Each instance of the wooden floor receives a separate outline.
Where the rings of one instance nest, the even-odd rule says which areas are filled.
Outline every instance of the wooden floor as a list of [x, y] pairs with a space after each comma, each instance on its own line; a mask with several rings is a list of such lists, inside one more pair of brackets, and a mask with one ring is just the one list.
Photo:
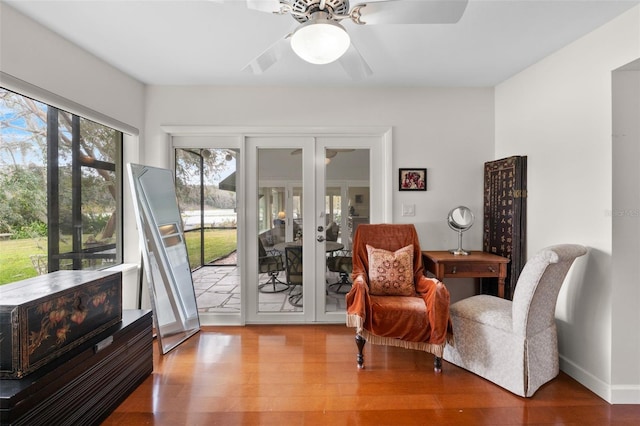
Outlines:
[[433, 356], [421, 352], [367, 344], [365, 348], [365, 370], [357, 370], [353, 329], [340, 325], [285, 326], [205, 327], [199, 333], [165, 356], [154, 354], [154, 373], [102, 424], [107, 425], [362, 425], [606, 425], [640, 425], [640, 405], [610, 405], [563, 373], [528, 399], [518, 397], [493, 384], [444, 361], [443, 374], [433, 374]]

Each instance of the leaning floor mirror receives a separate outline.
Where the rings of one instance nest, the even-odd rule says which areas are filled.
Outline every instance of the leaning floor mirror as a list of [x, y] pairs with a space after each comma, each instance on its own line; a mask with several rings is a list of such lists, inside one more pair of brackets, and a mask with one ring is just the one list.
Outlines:
[[159, 345], [163, 355], [199, 331], [200, 326], [195, 294], [184, 237], [182, 221], [179, 211], [173, 178], [173, 174], [170, 170], [129, 163], [127, 167], [133, 196], [143, 261], [143, 268], [149, 287]]

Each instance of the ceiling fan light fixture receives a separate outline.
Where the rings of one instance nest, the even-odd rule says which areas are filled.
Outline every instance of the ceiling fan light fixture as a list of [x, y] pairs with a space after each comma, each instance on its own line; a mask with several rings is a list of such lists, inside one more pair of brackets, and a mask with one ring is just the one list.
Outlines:
[[308, 62], [314, 64], [328, 64], [338, 59], [346, 52], [350, 45], [350, 38], [344, 27], [337, 22], [322, 18], [308, 21], [297, 28], [291, 36], [291, 46], [293, 50], [299, 57]]

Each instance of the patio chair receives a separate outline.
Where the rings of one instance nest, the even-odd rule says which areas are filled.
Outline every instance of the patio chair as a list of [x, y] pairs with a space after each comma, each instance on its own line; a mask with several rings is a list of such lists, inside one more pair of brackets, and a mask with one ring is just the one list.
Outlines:
[[279, 251], [275, 250], [268, 252], [265, 249], [261, 239], [258, 238], [259, 253], [258, 262], [258, 268], [260, 273], [267, 273], [269, 277], [268, 281], [259, 284], [258, 288], [260, 292], [267, 293], [277, 293], [287, 290], [289, 286], [278, 279], [279, 273], [285, 270], [282, 255]]

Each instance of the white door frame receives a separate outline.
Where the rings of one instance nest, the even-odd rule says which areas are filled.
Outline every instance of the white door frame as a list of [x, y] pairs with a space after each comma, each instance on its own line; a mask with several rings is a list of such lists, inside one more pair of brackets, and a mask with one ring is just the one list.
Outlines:
[[[382, 223], [390, 221], [391, 215], [386, 216], [385, 207], [391, 207], [391, 201], [387, 203], [385, 197], [387, 185], [391, 185], [392, 179], [379, 172], [378, 166], [383, 166], [385, 158], [383, 149], [384, 145], [382, 137], [361, 136], [363, 135], [321, 135], [315, 138], [316, 145], [315, 149], [316, 167], [316, 186], [315, 190], [316, 204], [314, 231], [320, 226], [325, 226], [326, 222], [324, 217], [325, 201], [325, 190], [327, 183], [325, 173], [326, 169], [324, 161], [326, 149], [369, 149], [369, 179], [367, 184], [369, 188], [370, 206], [369, 219], [370, 223]], [[314, 322], [345, 323], [345, 312], [326, 312], [325, 286], [318, 285], [314, 287], [315, 293], [315, 311]], [[316, 250], [314, 262], [315, 267], [315, 282], [326, 282], [326, 255], [324, 250]], [[314, 239], [319, 234], [325, 233], [314, 232]], [[343, 194], [344, 199], [348, 198], [347, 194]], [[346, 231], [347, 227], [341, 228]]]
[[[377, 139], [371, 148], [370, 171], [371, 205], [377, 207], [371, 209], [370, 222], [375, 223], [386, 223], [392, 220], [393, 175], [392, 170], [392, 127], [386, 126], [344, 127], [286, 126], [278, 127], [258, 126], [161, 126], [162, 130], [173, 139], [182, 136], [212, 141], [212, 147], [238, 147], [240, 151], [237, 177], [238, 233], [238, 264], [240, 268], [242, 303], [241, 316], [230, 319], [221, 319], [221, 323], [243, 325], [249, 323], [344, 322], [344, 313], [330, 313], [320, 312], [318, 302], [311, 306], [311, 300], [319, 298], [306, 292], [303, 302], [307, 307], [299, 317], [295, 318], [295, 314], [276, 315], [256, 312], [257, 300], [251, 300], [252, 289], [256, 285], [257, 265], [244, 260], [255, 258], [257, 249], [256, 244], [250, 244], [257, 236], [255, 217], [248, 217], [248, 203], [255, 192], [251, 192], [247, 177], [254, 173], [249, 165], [247, 140], [251, 137], [301, 137], [322, 138], [326, 137], [349, 138], [367, 137]], [[324, 206], [324, 174], [321, 179], [316, 179], [310, 183], [316, 194], [321, 193], [323, 198], [304, 197], [304, 210], [318, 213], [315, 205]], [[304, 164], [314, 163], [318, 148], [323, 156], [325, 144], [320, 149], [316, 143], [316, 152], [306, 149], [307, 155], [302, 155]], [[312, 223], [303, 224], [303, 235], [316, 235], [316, 230]], [[315, 250], [306, 250], [304, 262], [308, 264], [314, 264]], [[326, 272], [316, 270], [309, 279], [317, 279]], [[169, 158], [173, 158], [174, 143], [170, 143], [169, 149], [170, 153]], [[322, 183], [322, 191], [317, 190]], [[322, 294], [324, 300], [324, 288]]]
[[[237, 240], [238, 266], [241, 270], [242, 260], [240, 255], [243, 251], [244, 227], [239, 224], [245, 220], [241, 213], [245, 211], [244, 204], [244, 184], [243, 177], [244, 153], [243, 140], [240, 136], [214, 133], [204, 135], [197, 132], [191, 132], [192, 127], [162, 128], [170, 135], [170, 148], [169, 159], [171, 163], [169, 168], [173, 170], [175, 166], [175, 148], [184, 148], [231, 149], [239, 149], [236, 164], [236, 186], [237, 230]], [[241, 325], [245, 323], [243, 309], [239, 314], [228, 313], [199, 313], [201, 325]]]
[[[259, 311], [259, 305], [258, 278], [259, 274], [257, 261], [258, 257], [257, 241], [259, 233], [257, 217], [259, 212], [257, 193], [261, 184], [258, 180], [258, 150], [283, 149], [291, 150], [298, 149], [302, 150], [300, 155], [302, 178], [301, 186], [303, 194], [312, 194], [314, 190], [314, 177], [307, 178], [308, 170], [313, 170], [314, 152], [309, 148], [313, 143], [313, 138], [308, 136], [290, 135], [271, 136], [271, 135], [245, 137], [245, 151], [246, 169], [253, 171], [246, 176], [246, 194], [245, 201], [246, 209], [245, 213], [247, 220], [245, 224], [246, 235], [245, 244], [245, 268], [247, 275], [246, 286], [242, 285], [242, 304], [245, 309], [247, 323], [266, 323], [270, 324], [287, 323], [302, 323], [313, 322], [314, 313], [309, 303], [311, 299], [307, 293], [303, 293], [303, 308], [301, 312], [283, 312]], [[303, 245], [302, 256], [304, 265], [312, 265], [315, 245], [312, 239], [303, 237]], [[304, 196], [302, 202], [303, 218], [310, 218], [310, 214], [314, 211], [315, 198]], [[302, 220], [302, 235], [307, 236], [314, 233], [312, 220]], [[303, 277], [303, 289], [311, 285], [312, 275], [305, 270]]]

